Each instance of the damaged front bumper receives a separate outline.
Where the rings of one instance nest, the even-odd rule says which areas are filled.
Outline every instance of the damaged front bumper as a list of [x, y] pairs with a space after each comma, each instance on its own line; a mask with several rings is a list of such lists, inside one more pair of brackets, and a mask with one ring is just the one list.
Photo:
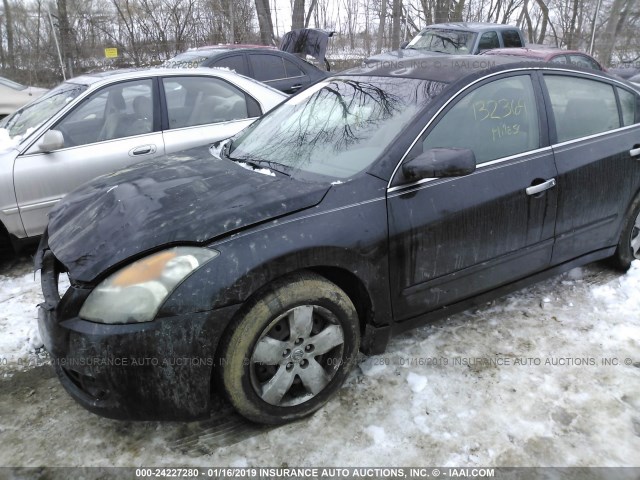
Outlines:
[[234, 306], [203, 312], [193, 309], [194, 313], [158, 318], [151, 322], [113, 325], [96, 323], [79, 318], [78, 313], [92, 289], [71, 285], [61, 299], [58, 290], [58, 278], [63, 268], [49, 249], [43, 249], [38, 254], [42, 285], [45, 301], [38, 306], [40, 333], [62, 385], [73, 398], [90, 411], [105, 417], [136, 420], [188, 420], [206, 417], [221, 400], [213, 387], [220, 362], [216, 355], [217, 346], [223, 331], [239, 307]]

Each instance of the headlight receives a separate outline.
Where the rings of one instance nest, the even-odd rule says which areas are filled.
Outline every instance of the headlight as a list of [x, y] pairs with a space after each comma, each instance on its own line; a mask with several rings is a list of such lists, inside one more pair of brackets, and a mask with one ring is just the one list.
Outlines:
[[110, 324], [120, 324], [146, 322], [153, 320], [163, 302], [173, 292], [177, 286], [195, 270], [205, 263], [219, 255], [218, 251], [196, 247], [175, 247], [145, 257], [114, 273], [102, 282], [91, 292], [80, 311], [80, 317], [87, 320]]

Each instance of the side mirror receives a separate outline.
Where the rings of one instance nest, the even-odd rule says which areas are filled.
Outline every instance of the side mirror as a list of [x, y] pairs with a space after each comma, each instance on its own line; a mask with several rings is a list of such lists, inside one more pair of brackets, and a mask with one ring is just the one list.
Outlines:
[[476, 160], [473, 151], [468, 149], [454, 148], [435, 148], [426, 151], [409, 161], [405, 162], [402, 166], [402, 170], [405, 178], [410, 181], [418, 181], [427, 178], [436, 178], [462, 176], [470, 174], [474, 172], [476, 168]]
[[47, 153], [56, 150], [60, 149], [64, 147], [64, 137], [62, 133], [58, 130], [53, 130], [53, 129], [46, 132], [42, 137], [38, 145], [39, 151]]
[[405, 49], [406, 47], [410, 42], [408, 41], [403, 41], [400, 45], [400, 49]]

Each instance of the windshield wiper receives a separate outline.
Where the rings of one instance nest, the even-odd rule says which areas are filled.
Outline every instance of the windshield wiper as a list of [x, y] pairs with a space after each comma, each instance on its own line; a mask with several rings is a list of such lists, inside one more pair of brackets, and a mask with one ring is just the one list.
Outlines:
[[232, 142], [228, 142], [222, 149], [221, 154], [230, 160], [236, 163], [243, 163], [248, 165], [255, 169], [260, 169], [261, 165], [266, 166], [270, 169], [288, 177], [292, 176], [285, 172], [280, 168], [275, 168], [274, 165], [280, 167], [284, 167], [288, 169], [292, 169], [289, 166], [279, 163], [271, 161], [259, 159], [248, 159], [234, 158], [230, 156], [229, 151], [229, 144]]
[[288, 166], [277, 162], [260, 159], [245, 160], [228, 157], [233, 161], [239, 162], [243, 162], [248, 164], [255, 168], [260, 168], [260, 164], [266, 166], [271, 170], [275, 171], [289, 177], [291, 176], [290, 174], [285, 172], [280, 168], [275, 168], [274, 165], [278, 167], [283, 167], [287, 169], [292, 169]]
[[275, 168], [274, 165], [278, 167], [283, 167], [287, 169], [291, 169], [292, 167], [277, 162], [260, 159], [247, 159], [235, 158], [231, 157], [230, 152], [233, 141], [231, 138], [224, 143], [220, 152], [220, 155], [223, 156], [236, 163], [244, 163], [256, 169], [259, 169], [261, 164], [267, 166], [271, 170], [275, 171], [288, 177], [292, 176], [285, 172], [280, 168]]

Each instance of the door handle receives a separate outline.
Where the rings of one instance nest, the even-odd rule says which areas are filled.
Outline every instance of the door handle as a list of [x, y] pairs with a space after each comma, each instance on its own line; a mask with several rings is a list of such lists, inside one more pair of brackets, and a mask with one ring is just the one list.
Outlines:
[[528, 187], [525, 191], [526, 191], [527, 195], [535, 195], [545, 191], [552, 188], [556, 186], [556, 181], [554, 177], [542, 183]]
[[154, 145], [142, 145], [144, 146], [135, 147], [134, 149], [130, 150], [129, 155], [132, 156], [137, 156], [151, 154], [156, 152], [156, 146]]
[[290, 87], [290, 90], [294, 92], [301, 88], [303, 86], [300, 84], [296, 85], [294, 85]]
[[635, 148], [629, 151], [631, 157], [636, 157], [640, 156], [640, 148]]

